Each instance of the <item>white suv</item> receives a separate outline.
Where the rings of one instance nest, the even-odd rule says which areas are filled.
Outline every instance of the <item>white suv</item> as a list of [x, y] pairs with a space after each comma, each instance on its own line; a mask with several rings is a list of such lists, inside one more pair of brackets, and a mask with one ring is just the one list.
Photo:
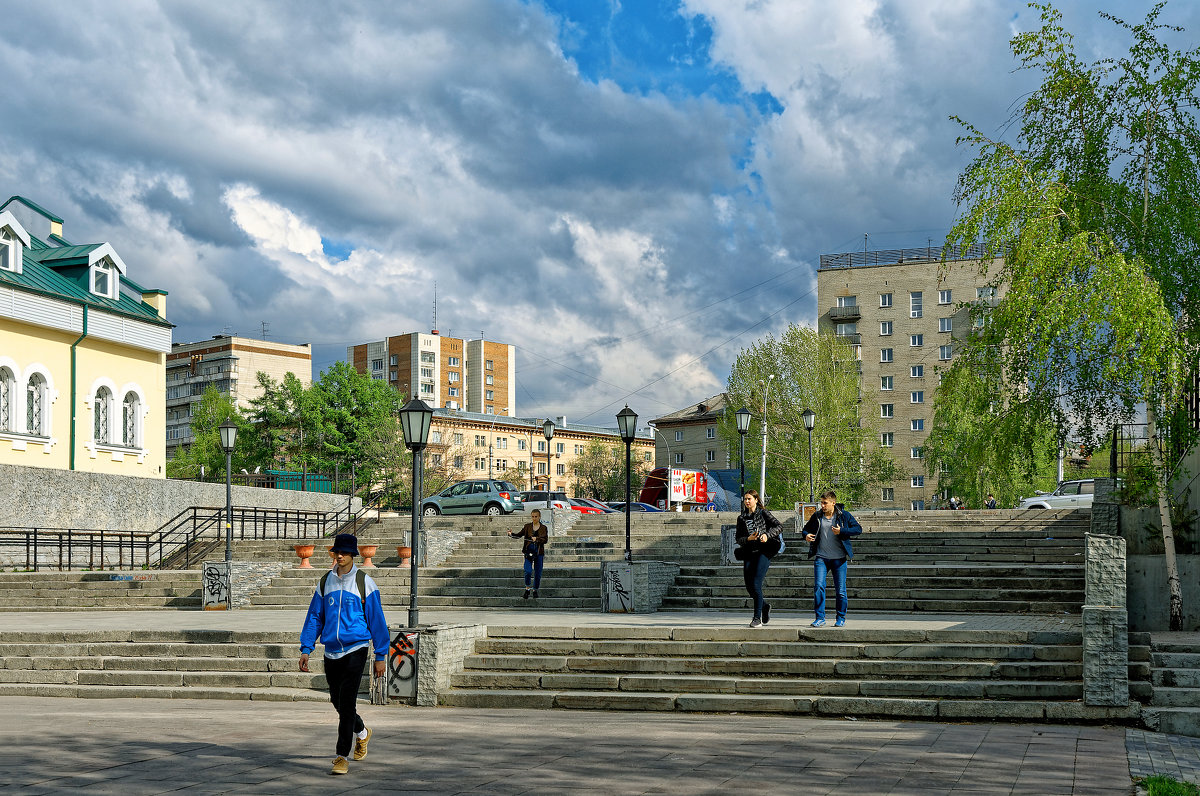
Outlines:
[[571, 504], [565, 492], [548, 492], [544, 490], [534, 490], [521, 493], [523, 510], [528, 512], [534, 509], [546, 510], [555, 508], [564, 509], [571, 509]]
[[1022, 509], [1046, 509], [1091, 507], [1093, 502], [1095, 481], [1091, 479], [1078, 480], [1061, 482], [1053, 493], [1037, 493], [1034, 497], [1024, 498], [1018, 503], [1017, 508]]

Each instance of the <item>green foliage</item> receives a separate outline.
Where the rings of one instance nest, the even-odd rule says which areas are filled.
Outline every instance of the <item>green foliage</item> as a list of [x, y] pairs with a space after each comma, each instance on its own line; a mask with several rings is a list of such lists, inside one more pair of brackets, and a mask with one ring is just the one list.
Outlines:
[[747, 487], [757, 486], [761, 452], [761, 423], [764, 399], [764, 386], [770, 374], [776, 374], [766, 397], [768, 440], [767, 464], [769, 505], [778, 509], [809, 499], [809, 436], [800, 416], [807, 407], [817, 414], [812, 440], [814, 489], [817, 493], [833, 487], [848, 505], [873, 505], [879, 498], [876, 488], [898, 478], [898, 469], [879, 444], [879, 434], [871, 418], [860, 417], [859, 366], [853, 347], [832, 336], [792, 324], [779, 339], [769, 335], [742, 351], [733, 364], [727, 388], [727, 411], [720, 425], [720, 433], [735, 452], [739, 443], [734, 412], [743, 406], [756, 414], [746, 441]]
[[193, 408], [191, 428], [194, 438], [192, 444], [167, 462], [167, 477], [181, 479], [196, 479], [202, 476], [207, 480], [223, 480], [225, 471], [225, 455], [220, 444], [219, 425], [231, 419], [239, 426], [232, 458], [232, 466], [235, 473], [252, 461], [255, 442], [251, 424], [236, 408], [228, 395], [220, 392], [210, 385]]
[[1142, 784], [1145, 788], [1149, 796], [1200, 796], [1200, 787], [1191, 783], [1181, 782], [1164, 775], [1154, 775], [1143, 780]]
[[[605, 501], [625, 500], [625, 453], [623, 444], [609, 444], [593, 439], [585, 448], [583, 452], [575, 458], [571, 468], [572, 496], [583, 496]], [[648, 472], [647, 464], [638, 457], [631, 459], [630, 485], [632, 500], [636, 500]]]

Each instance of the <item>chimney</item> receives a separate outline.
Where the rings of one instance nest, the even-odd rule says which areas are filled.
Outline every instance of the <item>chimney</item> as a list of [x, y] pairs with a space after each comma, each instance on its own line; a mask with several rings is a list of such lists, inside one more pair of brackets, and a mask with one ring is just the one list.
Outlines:
[[558, 416], [555, 423], [556, 427], [560, 428], [564, 427], [567, 423], [567, 418], [564, 414], [564, 416]]

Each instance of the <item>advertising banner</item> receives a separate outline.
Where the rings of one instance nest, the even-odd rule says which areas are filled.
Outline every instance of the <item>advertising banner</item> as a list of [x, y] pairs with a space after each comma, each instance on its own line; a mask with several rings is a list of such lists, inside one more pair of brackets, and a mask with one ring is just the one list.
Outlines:
[[672, 469], [670, 473], [670, 497], [672, 503], [708, 503], [707, 479], [704, 473], [692, 470]]

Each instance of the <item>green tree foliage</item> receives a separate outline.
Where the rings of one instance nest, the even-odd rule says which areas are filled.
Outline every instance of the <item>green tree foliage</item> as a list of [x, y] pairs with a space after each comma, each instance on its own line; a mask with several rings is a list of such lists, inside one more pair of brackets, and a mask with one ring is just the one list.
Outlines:
[[232, 458], [232, 466], [235, 472], [240, 470], [253, 460], [254, 437], [250, 422], [238, 412], [227, 394], [220, 393], [211, 384], [193, 407], [191, 428], [193, 436], [192, 444], [167, 462], [167, 474], [169, 478], [188, 479], [223, 480], [225, 471], [225, 455], [221, 447], [219, 425], [231, 419], [239, 428]]
[[1088, 64], [1079, 59], [1054, 7], [1041, 4], [1042, 28], [1013, 37], [1012, 48], [1024, 68], [1041, 71], [1042, 84], [1021, 106], [1016, 144], [994, 140], [968, 125], [962, 140], [979, 153], [961, 177], [956, 191], [962, 214], [947, 240], [953, 250], [981, 241], [1001, 299], [972, 308], [981, 325], [961, 343], [952, 370], [972, 375], [950, 379], [937, 401], [975, 406], [987, 396], [993, 421], [981, 427], [994, 451], [1017, 444], [1035, 429], [1051, 427], [1058, 438], [1098, 442], [1115, 421], [1131, 418], [1144, 405], [1151, 428], [1151, 449], [1171, 585], [1172, 625], [1182, 615], [1177, 573], [1171, 576], [1174, 558], [1167, 479], [1174, 462], [1163, 461], [1156, 433], [1159, 416], [1169, 420], [1183, 412], [1183, 382], [1197, 360], [1200, 234], [1200, 135], [1195, 113], [1200, 104], [1200, 50], [1177, 52], [1160, 40], [1160, 34], [1177, 30], [1157, 22], [1165, 4], [1159, 3], [1137, 26], [1103, 13], [1133, 40], [1127, 55]]
[[[596, 439], [588, 443], [582, 453], [575, 458], [571, 470], [573, 496], [589, 497], [603, 501], [625, 500], [625, 452], [623, 444], [607, 444]], [[632, 500], [636, 501], [649, 469], [638, 454], [631, 459], [630, 479]]]
[[733, 365], [727, 387], [728, 410], [720, 424], [720, 433], [735, 453], [739, 447], [734, 411], [745, 406], [756, 416], [746, 440], [747, 487], [757, 488], [761, 451], [764, 388], [771, 374], [775, 374], [765, 398], [768, 435], [767, 468], [767, 495], [770, 506], [780, 509], [809, 499], [808, 433], [800, 417], [807, 407], [817, 413], [813, 436], [813, 480], [816, 493], [833, 487], [849, 506], [873, 505], [879, 500], [878, 487], [897, 479], [899, 470], [879, 444], [879, 434], [873, 419], [860, 414], [859, 365], [853, 347], [832, 336], [792, 324], [779, 338], [769, 335], [740, 352]]

